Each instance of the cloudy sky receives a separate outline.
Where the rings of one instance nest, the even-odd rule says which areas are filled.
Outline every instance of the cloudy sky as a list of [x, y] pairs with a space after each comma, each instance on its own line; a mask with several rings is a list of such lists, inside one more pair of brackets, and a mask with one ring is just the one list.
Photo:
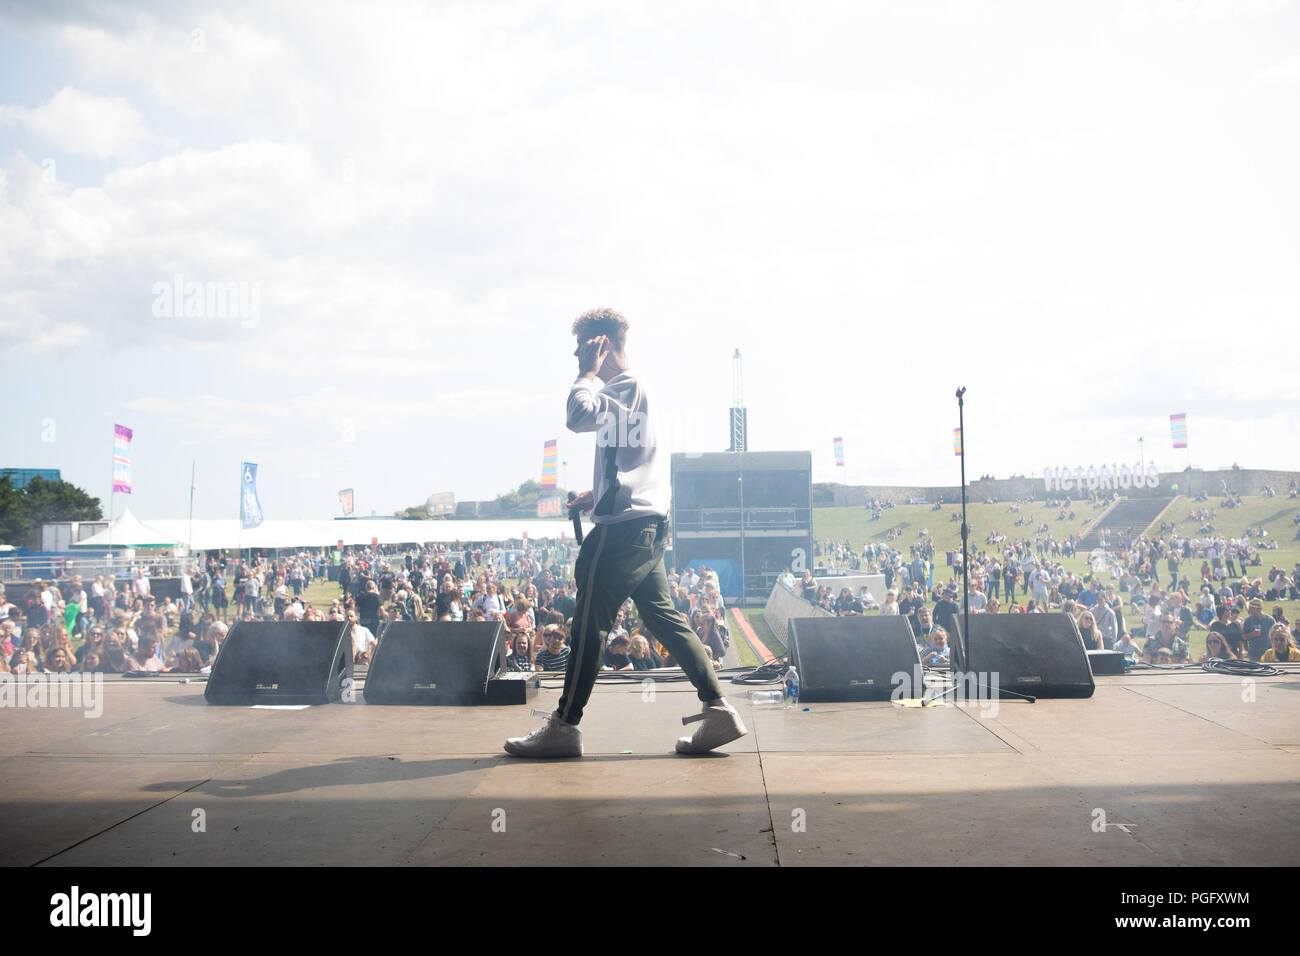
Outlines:
[[[147, 519], [186, 514], [191, 463], [197, 463], [196, 517], [237, 514], [239, 461], [257, 461], [268, 517], [336, 515], [338, 489], [355, 487], [358, 511], [388, 513], [440, 491], [489, 498], [539, 474], [544, 440], [558, 437], [570, 485], [587, 486], [593, 441], [563, 431], [563, 401], [574, 372], [569, 324], [584, 309], [609, 304], [630, 317], [629, 357], [654, 389], [672, 451], [725, 449], [733, 350], [742, 350], [752, 449], [811, 449], [816, 481], [953, 484], [957, 385], [967, 386], [968, 475], [1042, 472], [1043, 466], [1135, 462], [1143, 435], [1146, 459], [1181, 468], [1188, 458], [1170, 447], [1168, 415], [1187, 412], [1192, 465], [1300, 468], [1300, 378], [1296, 369], [1300, 281], [1300, 4], [1278, 0], [837, 3], [511, 2], [357, 4], [353, 3], [7, 3], [0, 13], [0, 320], [6, 439], [0, 466], [54, 467], [93, 494], [108, 496], [113, 423], [135, 428], [133, 511]], [[167, 294], [178, 282], [214, 294], [195, 309]], [[848, 468], [834, 467], [833, 437], [844, 436]]]

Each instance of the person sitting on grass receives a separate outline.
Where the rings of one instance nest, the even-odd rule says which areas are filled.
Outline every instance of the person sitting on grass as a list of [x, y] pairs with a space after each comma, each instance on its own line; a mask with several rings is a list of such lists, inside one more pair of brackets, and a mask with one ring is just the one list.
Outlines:
[[1181, 591], [1176, 591], [1170, 595], [1169, 602], [1170, 606], [1169, 611], [1176, 620], [1178, 637], [1187, 640], [1195, 620], [1193, 614], [1189, 608], [1186, 596]]
[[1233, 660], [1238, 659], [1220, 633], [1212, 632], [1207, 636], [1206, 647], [1206, 653], [1199, 659], [1198, 664], [1213, 659], [1226, 660]]
[[1134, 642], [1132, 636], [1129, 632], [1125, 631], [1115, 644], [1113, 649], [1121, 653], [1130, 661], [1136, 661], [1139, 656], [1139, 648]]
[[202, 637], [194, 642], [193, 647], [199, 654], [204, 664], [210, 664], [217, 653], [228, 632], [227, 624], [214, 620], [204, 629]]
[[125, 672], [163, 672], [169, 670], [157, 652], [158, 642], [151, 632], [140, 634], [137, 652], [125, 658]]
[[179, 673], [199, 673], [204, 665], [200, 653], [194, 646], [184, 648], [177, 654], [172, 670]]
[[1203, 628], [1209, 629], [1216, 618], [1215, 600], [1212, 590], [1208, 585], [1204, 585], [1201, 590], [1201, 594], [1198, 600], [1198, 608], [1195, 616], [1198, 624]]
[[1158, 630], [1155, 635], [1147, 640], [1143, 648], [1143, 659], [1148, 663], [1165, 663], [1156, 659], [1163, 650], [1171, 656], [1169, 663], [1185, 663], [1189, 656], [1189, 646], [1187, 641], [1177, 635], [1177, 621], [1173, 614], [1166, 610], [1159, 618]]
[[1105, 650], [1103, 637], [1097, 625], [1092, 611], [1085, 609], [1078, 616], [1078, 628], [1086, 650]]
[[930, 642], [921, 652], [921, 664], [934, 666], [945, 665], [949, 664], [949, 649], [947, 643], [947, 632], [941, 627], [935, 627], [929, 634]]
[[1275, 624], [1269, 634], [1270, 648], [1261, 655], [1260, 661], [1265, 663], [1280, 662], [1294, 662], [1300, 659], [1300, 652], [1293, 641], [1292, 635], [1289, 628], [1284, 624]]

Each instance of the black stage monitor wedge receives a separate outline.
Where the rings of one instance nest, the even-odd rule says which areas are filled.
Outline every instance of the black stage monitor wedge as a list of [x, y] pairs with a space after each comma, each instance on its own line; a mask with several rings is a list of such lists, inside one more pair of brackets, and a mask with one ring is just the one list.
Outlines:
[[[1090, 698], [1096, 689], [1087, 653], [1074, 618], [1066, 613], [1020, 614], [980, 614], [969, 614], [970, 635], [965, 647], [967, 660], [958, 662], [958, 670], [978, 675], [997, 674], [998, 685], [1001, 689], [1035, 697], [1052, 698]], [[961, 615], [956, 620], [956, 631], [961, 632]], [[980, 677], [982, 687], [986, 678]]]
[[854, 616], [794, 619], [788, 622], [788, 654], [800, 677], [800, 699], [812, 702], [889, 700], [897, 687], [903, 697], [920, 697], [921, 689], [912, 685], [921, 672], [918, 650], [910, 628], [902, 616]]
[[320, 704], [339, 701], [345, 689], [345, 682], [353, 677], [352, 647], [345, 622], [238, 622], [230, 630], [215, 660], [204, 693], [209, 704], [220, 705], [275, 704], [279, 705]]
[[493, 705], [503, 705], [524, 704], [535, 698], [540, 685], [540, 679], [537, 674], [530, 672], [504, 672], [489, 681], [486, 694], [486, 703]]
[[1123, 675], [1126, 669], [1125, 665], [1126, 659], [1122, 652], [1107, 650], [1087, 650], [1087, 655], [1091, 670], [1094, 676], [1108, 676]]
[[364, 696], [367, 704], [475, 705], [487, 702], [488, 682], [504, 669], [506, 661], [506, 645], [504, 629], [500, 621], [488, 622], [393, 622], [384, 630], [365, 680]]

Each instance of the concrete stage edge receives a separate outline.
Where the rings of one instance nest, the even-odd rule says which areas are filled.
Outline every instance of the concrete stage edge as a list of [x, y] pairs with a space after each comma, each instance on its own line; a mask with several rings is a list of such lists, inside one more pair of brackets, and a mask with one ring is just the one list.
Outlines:
[[1248, 689], [1240, 679], [1193, 671], [1101, 678], [1093, 700], [1002, 701], [995, 716], [974, 703], [919, 709], [884, 703], [808, 704], [808, 711], [754, 709], [744, 688], [728, 689], [752, 733], [715, 756], [688, 759], [671, 753], [684, 716], [699, 706], [687, 683], [598, 685], [583, 725], [588, 757], [531, 763], [500, 754], [503, 738], [529, 731], [558, 700], [559, 689], [547, 686], [529, 706], [462, 708], [386, 707], [338, 704], [293, 711], [207, 706], [201, 682], [105, 680], [100, 717], [69, 708], [2, 708], [0, 743], [0, 861], [7, 865], [740, 865], [1295, 865], [1300, 854], [1300, 674], [1258, 680]]

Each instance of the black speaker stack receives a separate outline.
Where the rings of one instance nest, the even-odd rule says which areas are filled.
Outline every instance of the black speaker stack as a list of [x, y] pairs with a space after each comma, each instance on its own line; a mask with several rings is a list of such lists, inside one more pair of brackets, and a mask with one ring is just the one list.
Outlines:
[[[365, 677], [363, 698], [367, 704], [465, 705], [525, 703], [536, 695], [539, 680], [535, 675], [507, 672], [504, 627], [499, 622], [392, 622], [383, 631]], [[339, 622], [240, 622], [232, 627], [215, 660], [204, 694], [210, 705], [294, 705], [339, 702], [355, 683], [352, 642], [346, 624]]]
[[[991, 697], [994, 687], [1027, 696], [1050, 698], [1090, 698], [1095, 691], [1094, 667], [1097, 673], [1122, 673], [1122, 665], [1116, 669], [1113, 652], [1086, 653], [1075, 620], [1067, 613], [1023, 615], [971, 614], [969, 640], [963, 642], [959, 620], [950, 639], [954, 670], [979, 682], [981, 692]], [[915, 685], [920, 673], [919, 651], [907, 622], [902, 616], [791, 618], [788, 627], [788, 655], [800, 675], [802, 701], [862, 701], [890, 699], [897, 687], [902, 697], [920, 697], [924, 689]]]

